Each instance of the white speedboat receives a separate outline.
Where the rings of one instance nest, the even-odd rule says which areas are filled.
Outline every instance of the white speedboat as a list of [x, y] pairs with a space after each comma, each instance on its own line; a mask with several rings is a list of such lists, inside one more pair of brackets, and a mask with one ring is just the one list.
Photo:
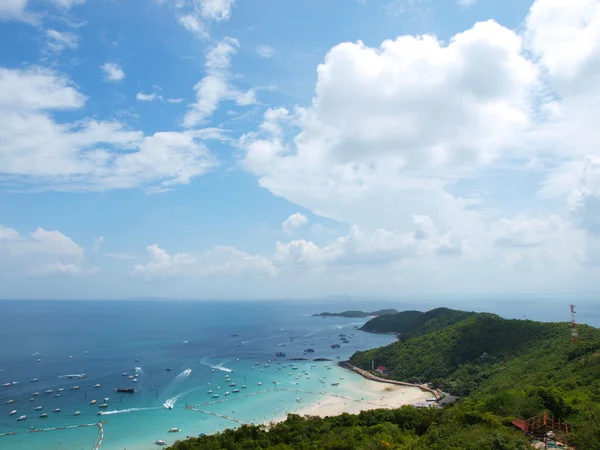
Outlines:
[[27, 416], [26, 418], [26, 415], [22, 415], [16, 419], [18, 420], [16, 421], [21, 421], [26, 420]]
[[39, 396], [40, 395], [39, 392], [35, 392], [31, 395], [35, 396]]
[[33, 382], [37, 382], [38, 380], [38, 378], [34, 378], [29, 381]]
[[37, 411], [39, 410], [42, 410], [43, 408], [42, 406], [38, 406], [33, 409]]
[[8, 400], [7, 403], [7, 404], [11, 404], [14, 403], [14, 400], [10, 399], [12, 400]]
[[43, 412], [40, 416], [40, 418], [47, 418], [48, 416], [48, 414], [44, 413]]
[[13, 410], [8, 414], [11, 415], [15, 415], [17, 412], [17, 410]]
[[79, 386], [74, 386], [70, 389], [73, 390], [78, 390], [79, 388]]
[[108, 404], [104, 403], [98, 406], [100, 408], [107, 408], [108, 406]]
[[61, 409], [60, 408], [56, 408], [52, 411], [56, 413], [61, 412]]
[[248, 387], [246, 385], [242, 385], [243, 390], [244, 389]]
[[171, 429], [167, 431], [170, 433], [180, 432], [180, 429], [178, 428], [171, 428]]
[[104, 398], [103, 400], [105, 403], [109, 401], [109, 398]]
[[97, 401], [95, 400], [93, 400], [88, 403], [91, 405], [93, 405], [97, 403]]
[[50, 394], [54, 392], [52, 391], [54, 390], [50, 389], [46, 391], [45, 390], [45, 394]]
[[228, 391], [226, 391], [224, 395], [226, 396], [231, 394], [230, 393], [229, 391]]
[[64, 388], [60, 388], [59, 387], [58, 392], [60, 392], [64, 391]]
[[207, 391], [207, 394], [212, 394], [213, 392], [214, 391], [211, 390]]
[[239, 393], [240, 392], [239, 389], [235, 389], [231, 392], [235, 393]]
[[102, 386], [100, 384], [96, 384], [95, 383], [94, 388], [98, 388]]
[[215, 394], [211, 397], [214, 398], [219, 398], [219, 395], [217, 394]]
[[261, 386], [263, 383], [262, 382], [258, 382], [258, 386]]
[[75, 416], [77, 416], [81, 414], [80, 411], [76, 411], [76, 412], [72, 414]]

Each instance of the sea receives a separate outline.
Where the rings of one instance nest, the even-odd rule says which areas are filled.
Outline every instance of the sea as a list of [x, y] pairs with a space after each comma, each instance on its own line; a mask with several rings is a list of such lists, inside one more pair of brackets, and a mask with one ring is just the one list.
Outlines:
[[[371, 310], [392, 307], [400, 310], [416, 308], [423, 310], [440, 305], [434, 302], [312, 301], [205, 301], [156, 300], [100, 301], [17, 300], [0, 302], [0, 448], [4, 450], [26, 450], [91, 449], [100, 439], [102, 450], [141, 450], [157, 448], [155, 441], [162, 440], [169, 444], [186, 437], [213, 433], [245, 423], [266, 423], [318, 401], [326, 394], [346, 395], [354, 383], [362, 382], [360, 377], [339, 367], [336, 362], [349, 358], [354, 352], [386, 345], [394, 340], [393, 336], [365, 333], [358, 329], [367, 319], [313, 317], [313, 313], [351, 309]], [[539, 300], [526, 304], [517, 301], [518, 310], [509, 309], [506, 302], [476, 304], [472, 310], [488, 310], [508, 317], [541, 316], [540, 320], [569, 320], [568, 305], [564, 308]], [[595, 301], [582, 309], [593, 319], [588, 323], [599, 326], [600, 312]], [[136, 393], [117, 393], [114, 388], [134, 388]], [[341, 334], [346, 335], [348, 343], [341, 342]], [[340, 344], [340, 349], [332, 349], [331, 344]], [[331, 361], [313, 361], [317, 357]], [[179, 432], [168, 432], [177, 427]]]

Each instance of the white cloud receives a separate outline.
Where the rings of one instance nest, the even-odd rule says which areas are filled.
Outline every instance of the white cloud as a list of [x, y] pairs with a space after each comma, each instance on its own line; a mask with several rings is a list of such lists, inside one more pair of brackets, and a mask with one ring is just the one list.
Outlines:
[[62, 273], [74, 275], [81, 275], [98, 270], [84, 268], [84, 249], [68, 237], [56, 230], [52, 231], [39, 228], [24, 237], [16, 230], [0, 226], [0, 266], [3, 277], [39, 275], [53, 273]]
[[86, 2], [86, 0], [46, 0], [53, 4], [57, 7], [67, 9], [69, 9], [75, 6], [80, 5]]
[[202, 17], [218, 21], [225, 20], [229, 19], [234, 1], [235, 0], [199, 0], [199, 7]]
[[98, 236], [100, 237], [96, 237], [93, 242], [93, 250], [96, 252], [98, 252], [101, 248], [103, 244], [104, 240], [104, 237], [102, 236]]
[[297, 212], [289, 216], [282, 224], [282, 231], [286, 234], [292, 234], [298, 228], [308, 223], [308, 218], [302, 214]]
[[265, 45], [260, 45], [256, 47], [256, 51], [259, 56], [263, 58], [269, 58], [273, 56], [275, 52], [275, 51], [272, 47]]
[[159, 99], [157, 100], [162, 100], [162, 96], [159, 95], [155, 93], [149, 94], [145, 94], [139, 91], [136, 95], [136, 99], [140, 101], [146, 101], [150, 102]]
[[268, 276], [274, 276], [277, 271], [271, 262], [259, 255], [252, 255], [238, 250], [232, 247], [218, 246], [204, 253], [197, 255], [192, 255], [185, 253], [179, 253], [172, 255], [155, 244], [147, 247], [148, 261], [145, 265], [139, 264], [135, 265], [132, 270], [134, 275], [142, 277], [146, 279], [159, 278], [167, 276], [200, 276], [204, 277], [221, 276], [261, 275]]
[[2, 0], [0, 3], [0, 21], [4, 20], [11, 21], [9, 20], [21, 21], [33, 24], [37, 22], [37, 17], [28, 11], [27, 10], [29, 0]]
[[458, 0], [458, 3], [462, 6], [469, 6], [473, 5], [478, 1], [476, 0]]
[[242, 91], [231, 83], [231, 75], [230, 70], [231, 58], [239, 44], [237, 40], [230, 38], [225, 38], [208, 52], [205, 64], [207, 75], [198, 82], [194, 87], [196, 95], [196, 102], [192, 104], [184, 118], [184, 126], [191, 128], [203, 123], [215, 112], [222, 101], [233, 101], [242, 107], [256, 102], [254, 90]]
[[168, 104], [169, 103], [178, 104], [183, 102], [183, 99], [181, 98], [171, 98], [167, 99]]
[[117, 82], [123, 80], [125, 77], [125, 73], [119, 65], [115, 63], [106, 63], [100, 67], [105, 72], [105, 80], [111, 82]]
[[200, 37], [208, 37], [208, 32], [206, 28], [206, 24], [202, 22], [199, 18], [191, 14], [183, 15], [179, 19], [180, 24], [187, 30]]
[[60, 32], [54, 29], [46, 30], [47, 41], [47, 45], [48, 51], [56, 53], [60, 53], [65, 49], [76, 49], [78, 45], [78, 37], [76, 34], [68, 32]]
[[214, 167], [216, 162], [200, 138], [195, 138], [194, 133], [178, 132], [158, 132], [145, 137], [142, 132], [130, 130], [120, 122], [102, 122], [85, 118], [73, 123], [55, 121], [52, 113], [67, 110], [77, 110], [84, 106], [86, 98], [75, 89], [67, 78], [49, 70], [36, 68], [21, 70], [0, 68], [0, 113], [4, 119], [0, 123], [0, 171], [5, 181], [35, 183], [49, 189], [68, 190], [101, 190], [137, 187], [159, 186], [164, 189], [187, 183]]

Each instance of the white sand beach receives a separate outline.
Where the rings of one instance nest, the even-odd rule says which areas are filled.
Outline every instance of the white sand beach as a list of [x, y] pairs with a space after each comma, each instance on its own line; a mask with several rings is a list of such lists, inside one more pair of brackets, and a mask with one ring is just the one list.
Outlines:
[[[328, 388], [328, 393], [323, 395], [319, 400], [298, 408], [293, 413], [305, 416], [315, 416], [324, 417], [338, 415], [344, 413], [355, 414], [368, 410], [384, 408], [393, 409], [423, 401], [431, 397], [431, 393], [423, 391], [416, 387], [402, 386], [365, 379], [353, 373], [348, 373], [347, 380], [340, 380], [340, 394], [333, 393]], [[285, 420], [285, 417], [280, 417], [271, 422], [279, 422]]]

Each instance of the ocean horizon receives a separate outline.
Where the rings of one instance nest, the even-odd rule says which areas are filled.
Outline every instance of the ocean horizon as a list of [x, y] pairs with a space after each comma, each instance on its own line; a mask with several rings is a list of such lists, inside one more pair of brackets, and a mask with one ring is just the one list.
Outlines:
[[[338, 361], [349, 358], [354, 352], [386, 345], [394, 340], [394, 336], [365, 333], [358, 329], [368, 319], [312, 317], [314, 313], [351, 309], [374, 310], [383, 307], [394, 307], [399, 310], [415, 308], [407, 303], [322, 301], [302, 302], [201, 301], [56, 301], [28, 300], [2, 302], [4, 325], [0, 330], [0, 338], [4, 344], [0, 360], [0, 385], [10, 384], [0, 388], [0, 434], [17, 433], [0, 437], [0, 447], [5, 450], [90, 449], [98, 435], [98, 427], [58, 428], [103, 422], [104, 438], [101, 449], [138, 450], [155, 448], [154, 442], [159, 439], [170, 443], [188, 436], [213, 433], [245, 423], [266, 423], [318, 401], [325, 394], [350, 395], [362, 378], [337, 366]], [[597, 325], [597, 309], [579, 308]], [[542, 310], [539, 319], [555, 320], [549, 310]], [[134, 394], [115, 392], [115, 388], [135, 388]], [[350, 344], [340, 342], [340, 333], [349, 336]], [[180, 428], [180, 433], [168, 433], [171, 428]], [[202, 412], [185, 409], [190, 404]], [[342, 344], [340, 349], [332, 349], [331, 344]], [[49, 429], [35, 434], [31, 429]], [[316, 358], [325, 358], [331, 361], [312, 361]], [[276, 357], [278, 352], [284, 352], [286, 357]], [[536, 319], [532, 310], [527, 318]], [[309, 347], [315, 353], [304, 353]], [[289, 358], [307, 358], [293, 361]]]

